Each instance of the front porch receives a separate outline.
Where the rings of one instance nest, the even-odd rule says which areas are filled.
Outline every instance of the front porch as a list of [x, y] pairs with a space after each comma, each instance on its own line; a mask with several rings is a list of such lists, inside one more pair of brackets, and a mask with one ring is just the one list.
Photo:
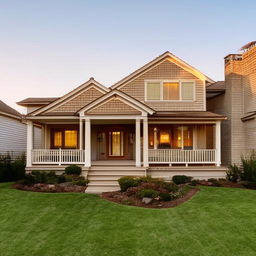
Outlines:
[[[40, 121], [43, 128], [42, 145], [45, 148], [33, 149], [33, 122], [28, 120], [28, 134], [27, 167], [34, 167], [44, 165], [53, 166], [60, 166], [74, 164], [81, 165], [89, 169], [94, 164], [101, 165], [110, 164], [123, 166], [128, 160], [130, 165], [138, 167], [170, 166], [177, 167], [182, 166], [186, 167], [191, 166], [221, 166], [220, 133], [220, 121], [202, 122], [182, 122], [156, 123], [148, 121], [146, 117], [119, 120], [115, 119], [91, 119], [79, 119], [70, 124], [63, 124], [63, 121], [58, 123], [51, 123]], [[71, 145], [76, 148], [65, 148], [65, 139]], [[69, 137], [60, 137], [65, 135], [65, 131], [74, 131], [71, 133], [67, 133]], [[63, 129], [64, 133], [60, 133]]]

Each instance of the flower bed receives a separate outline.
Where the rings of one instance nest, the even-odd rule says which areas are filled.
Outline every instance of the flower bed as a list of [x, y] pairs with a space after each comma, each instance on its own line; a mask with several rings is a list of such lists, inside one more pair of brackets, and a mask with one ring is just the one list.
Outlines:
[[77, 166], [69, 166], [65, 169], [65, 173], [62, 175], [56, 175], [54, 171], [49, 172], [43, 171], [34, 171], [30, 174], [26, 174], [24, 178], [12, 186], [17, 189], [37, 192], [52, 192], [50, 193], [59, 192], [85, 192], [88, 182], [83, 176], [80, 176], [81, 172], [81, 167]]
[[192, 197], [199, 189], [191, 186], [187, 184], [188, 179], [176, 179], [182, 182], [183, 180], [186, 181], [186, 184], [180, 184], [178, 185], [173, 182], [168, 182], [161, 179], [156, 179], [149, 177], [123, 177], [119, 179], [119, 184], [122, 191], [108, 192], [102, 194], [102, 198], [114, 202], [127, 205], [131, 205], [140, 207], [153, 208], [167, 208], [176, 206], [186, 201]]

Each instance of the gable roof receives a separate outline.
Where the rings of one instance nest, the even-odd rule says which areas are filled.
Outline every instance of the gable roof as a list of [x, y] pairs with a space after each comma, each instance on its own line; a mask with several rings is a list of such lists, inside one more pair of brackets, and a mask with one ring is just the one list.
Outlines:
[[18, 119], [21, 119], [22, 117], [22, 115], [17, 111], [6, 104], [2, 101], [0, 99], [0, 114], [4, 115]]
[[52, 102], [47, 105], [40, 108], [30, 113], [29, 115], [33, 115], [34, 116], [39, 114], [47, 110], [49, 111], [52, 108], [57, 106], [57, 105], [62, 103], [69, 99], [73, 96], [79, 92], [83, 90], [87, 87], [92, 86], [92, 85], [95, 86], [101, 91], [105, 93], [109, 91], [110, 89], [104, 86], [95, 80], [94, 79], [92, 76], [88, 81], [79, 86], [70, 92], [59, 98], [58, 98]]
[[132, 106], [136, 109], [141, 110], [139, 111], [145, 112], [149, 114], [153, 114], [155, 112], [154, 110], [143, 103], [130, 96], [125, 93], [118, 90], [111, 90], [110, 92], [96, 99], [78, 111], [76, 112], [80, 114], [80, 115], [85, 112], [90, 110], [104, 102], [114, 96], [119, 96], [123, 101]]
[[27, 98], [16, 103], [21, 106], [36, 105], [46, 105], [60, 98], [58, 97], [30, 97], [31, 98]]
[[143, 66], [124, 78], [113, 85], [109, 88], [115, 89], [127, 83], [128, 81], [132, 80], [152, 68], [156, 66], [162, 62], [167, 59], [171, 61], [185, 70], [191, 73], [200, 79], [202, 79], [210, 83], [214, 83], [214, 80], [213, 80], [198, 70], [187, 63], [168, 51], [167, 51], [153, 60]]

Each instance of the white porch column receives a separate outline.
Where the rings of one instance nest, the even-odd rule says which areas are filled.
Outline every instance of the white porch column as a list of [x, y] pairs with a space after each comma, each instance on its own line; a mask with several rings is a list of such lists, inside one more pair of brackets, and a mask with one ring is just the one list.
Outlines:
[[135, 145], [136, 157], [136, 167], [141, 167], [141, 149], [140, 134], [140, 119], [136, 119], [136, 130], [135, 128], [136, 136], [136, 141]]
[[215, 131], [216, 131], [215, 137], [216, 157], [216, 165], [219, 166], [221, 165], [221, 121], [217, 121], [216, 123], [216, 127]]
[[79, 147], [81, 151], [83, 148], [83, 121], [81, 118], [79, 121]]
[[33, 141], [33, 122], [31, 121], [27, 121], [27, 144], [26, 161], [26, 165], [27, 167], [31, 167], [32, 165], [32, 157]]
[[90, 167], [91, 165], [91, 123], [89, 118], [87, 119], [85, 119], [85, 165], [86, 167]]
[[148, 167], [149, 166], [148, 161], [148, 120], [149, 119], [145, 118], [143, 120], [143, 165], [144, 167]]

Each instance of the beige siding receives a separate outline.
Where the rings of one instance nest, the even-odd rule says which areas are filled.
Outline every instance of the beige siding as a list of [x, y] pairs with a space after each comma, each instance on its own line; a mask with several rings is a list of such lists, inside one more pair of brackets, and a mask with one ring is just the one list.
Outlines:
[[103, 95], [103, 93], [97, 89], [93, 87], [87, 89], [72, 99], [71, 99], [67, 101], [62, 105], [56, 108], [51, 110], [51, 112], [75, 112], [77, 111], [89, 103]]
[[[201, 111], [205, 110], [204, 107], [204, 99], [205, 95], [204, 92], [204, 85], [203, 81], [198, 79], [193, 75], [168, 60], [167, 60], [162, 63], [143, 74], [138, 77], [134, 80], [128, 83], [122, 87], [120, 87], [120, 90], [143, 102], [154, 109], [160, 111]], [[155, 102], [149, 101], [145, 102], [145, 80], [149, 80], [151, 79], [167, 80], [184, 79], [188, 79], [195, 80], [196, 84], [195, 88], [195, 92], [196, 98], [194, 102], [165, 102], [163, 101], [159, 102]]]
[[246, 134], [246, 151], [256, 150], [256, 120], [254, 119], [252, 120], [250, 120], [244, 123]]
[[90, 114], [130, 114], [138, 114], [142, 113], [140, 112], [129, 105], [128, 105], [119, 99], [117, 98], [112, 98], [112, 99], [103, 104], [99, 105], [101, 106], [96, 107], [86, 113]]

